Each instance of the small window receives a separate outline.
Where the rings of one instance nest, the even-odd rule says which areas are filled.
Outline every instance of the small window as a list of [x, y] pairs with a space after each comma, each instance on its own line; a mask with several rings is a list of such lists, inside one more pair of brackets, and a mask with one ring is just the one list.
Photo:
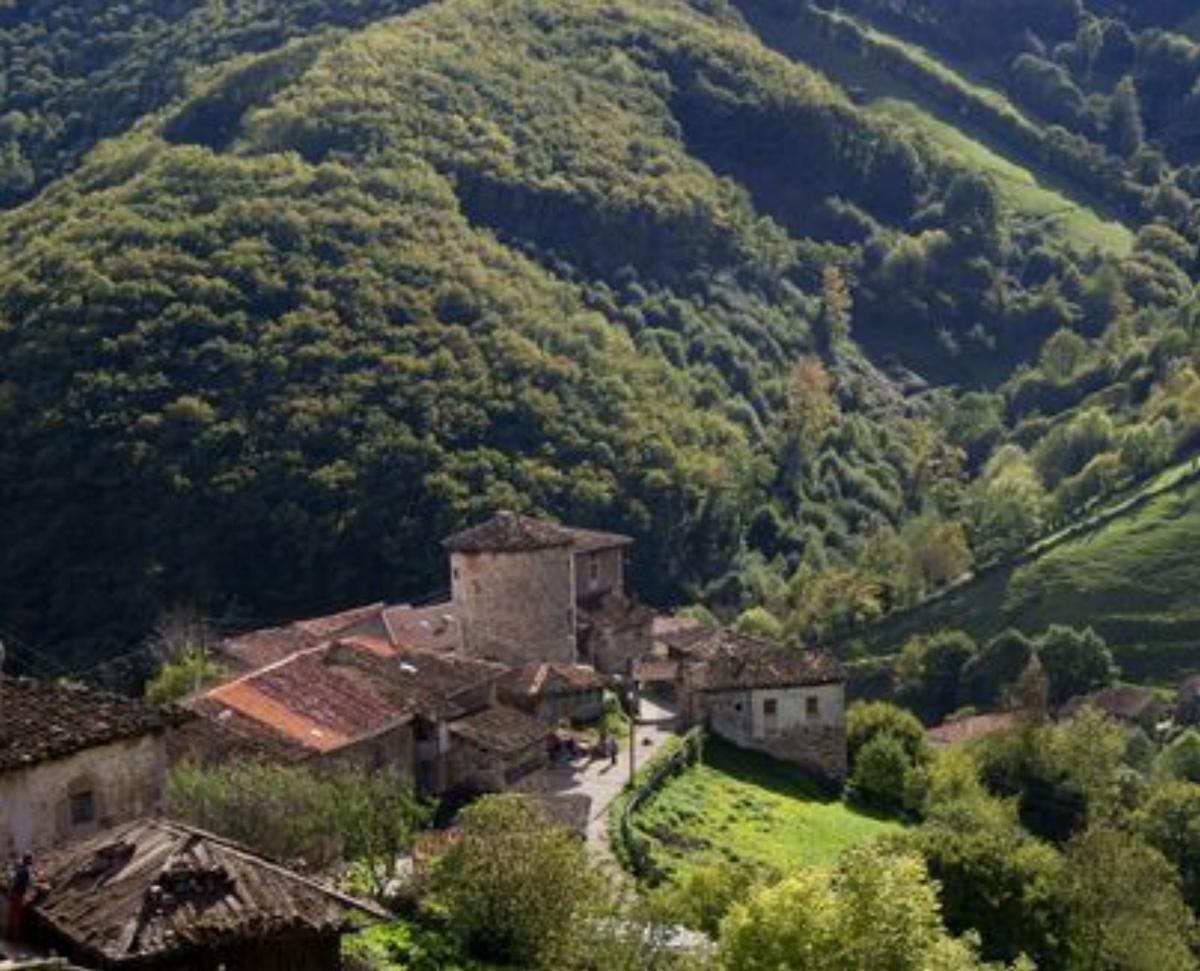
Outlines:
[[89, 825], [95, 822], [96, 814], [94, 794], [90, 791], [86, 791], [70, 795], [70, 815], [71, 825], [76, 827]]
[[452, 571], [452, 576], [454, 581], [460, 581], [460, 572], [459, 568], [455, 567]]
[[593, 557], [589, 565], [590, 578], [593, 582], [599, 580], [599, 562]]
[[806, 699], [806, 715], [809, 720], [813, 720], [819, 717], [820, 713], [819, 698], [813, 696]]
[[766, 699], [763, 704], [763, 714], [768, 717], [775, 717], [778, 713], [778, 701], [775, 699]]

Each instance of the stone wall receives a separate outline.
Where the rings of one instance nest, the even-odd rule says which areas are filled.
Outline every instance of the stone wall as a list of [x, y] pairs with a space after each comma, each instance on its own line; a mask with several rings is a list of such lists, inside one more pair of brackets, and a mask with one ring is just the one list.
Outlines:
[[581, 601], [603, 596], [609, 593], [624, 593], [624, 552], [621, 547], [613, 548], [575, 554], [576, 600]]
[[514, 753], [503, 755], [482, 749], [461, 739], [455, 739], [446, 761], [446, 784], [450, 790], [461, 788], [495, 792], [503, 791], [514, 782], [547, 764], [547, 753], [544, 745], [540, 743]]
[[[163, 735], [155, 734], [82, 751], [73, 755], [0, 775], [0, 850], [7, 858], [11, 853], [42, 852], [107, 827], [157, 812], [162, 806], [168, 761]], [[70, 796], [92, 792], [95, 809], [95, 821], [73, 826], [70, 816]]]
[[603, 692], [599, 689], [592, 691], [539, 697], [531, 713], [540, 720], [551, 723], [567, 720], [574, 722], [588, 722], [600, 719], [604, 713]]
[[321, 762], [336, 766], [356, 769], [369, 773], [379, 772], [385, 769], [398, 772], [416, 782], [416, 750], [413, 727], [410, 721], [402, 725], [357, 741], [322, 759]]
[[520, 553], [454, 553], [451, 558], [453, 604], [462, 624], [465, 649], [469, 654], [492, 657], [514, 665], [537, 661], [574, 662], [576, 657], [573, 558], [567, 546]]
[[[692, 693], [688, 710], [692, 721], [707, 724], [712, 732], [738, 746], [761, 751], [776, 758], [797, 764], [812, 772], [838, 781], [846, 776], [846, 740], [843, 684], [807, 687]], [[767, 702], [775, 702], [775, 716], [767, 715]], [[810, 699], [816, 702], [816, 712], [809, 707]]]

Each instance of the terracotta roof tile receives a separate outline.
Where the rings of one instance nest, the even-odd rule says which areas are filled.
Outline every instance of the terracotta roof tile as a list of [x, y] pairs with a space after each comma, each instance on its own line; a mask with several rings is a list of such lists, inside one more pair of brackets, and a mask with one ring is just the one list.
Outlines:
[[217, 654], [237, 673], [249, 672], [280, 661], [300, 651], [314, 647], [343, 632], [368, 626], [376, 620], [381, 634], [384, 629], [383, 618], [384, 604], [377, 603], [354, 608], [331, 615], [303, 620], [282, 626], [252, 631], [226, 639], [217, 648]]
[[331, 615], [295, 622], [292, 626], [321, 638], [328, 638], [378, 618], [386, 607], [382, 602], [353, 608]]
[[227, 710], [261, 726], [262, 730], [317, 753], [326, 753], [394, 726], [417, 713], [451, 715], [458, 711], [458, 697], [499, 678], [508, 670], [502, 666], [469, 658], [395, 649], [375, 638], [352, 637], [306, 650], [229, 683], [214, 688], [189, 702], [189, 707], [209, 718], [222, 719]]
[[163, 730], [191, 717], [179, 710], [159, 708], [125, 697], [81, 687], [0, 676], [0, 772], [65, 757], [86, 749]]
[[483, 523], [455, 534], [443, 541], [443, 546], [451, 552], [468, 553], [525, 552], [573, 545], [573, 533], [568, 529], [548, 522], [504, 511]]
[[320, 645], [322, 638], [295, 626], [288, 626], [254, 631], [227, 639], [216, 647], [218, 658], [236, 673], [252, 671], [280, 661], [293, 654]]
[[514, 697], [534, 697], [581, 693], [603, 690], [606, 685], [606, 679], [592, 668], [587, 666], [545, 662], [528, 665], [510, 671], [499, 680], [499, 688]]
[[383, 912], [294, 873], [217, 836], [161, 820], [145, 820], [112, 829], [43, 861], [38, 875], [46, 887], [32, 903], [38, 918], [104, 966], [182, 959], [193, 951], [302, 933], [337, 934], [349, 928], [353, 917], [385, 918]]
[[393, 645], [407, 649], [451, 652], [463, 649], [462, 629], [456, 614], [456, 609], [452, 603], [444, 602], [418, 608], [406, 605], [386, 608], [383, 615], [387, 633]]
[[941, 725], [928, 729], [927, 736], [931, 744], [942, 747], [966, 743], [1011, 728], [1017, 724], [1020, 716], [1015, 712], [1005, 712], [971, 716], [946, 721]]

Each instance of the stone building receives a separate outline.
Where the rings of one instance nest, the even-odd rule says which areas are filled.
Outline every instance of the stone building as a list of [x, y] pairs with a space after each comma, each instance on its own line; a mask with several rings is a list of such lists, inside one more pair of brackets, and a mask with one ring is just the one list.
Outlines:
[[685, 718], [693, 724], [705, 724], [710, 731], [741, 747], [756, 749], [836, 781], [846, 775], [845, 671], [829, 652], [820, 649], [792, 650], [722, 628], [689, 630], [674, 637], [673, 653], [680, 670], [680, 700]]
[[434, 795], [458, 788], [486, 789], [545, 762], [549, 726], [499, 703], [496, 685], [509, 670], [501, 665], [469, 656], [398, 649], [379, 639], [360, 635], [322, 644], [208, 690], [186, 702], [204, 720], [173, 737], [173, 756], [220, 762], [234, 754], [318, 765], [351, 766], [367, 771], [393, 770], [412, 778], [422, 791]]
[[626, 594], [624, 563], [633, 539], [619, 534], [565, 527], [503, 511], [491, 519], [444, 541], [451, 557], [452, 602], [442, 614], [445, 625], [455, 621], [463, 649], [473, 655], [491, 658], [518, 667], [530, 663], [587, 664], [607, 674], [628, 675], [632, 662], [649, 652], [653, 614]]
[[151, 814], [161, 807], [167, 771], [165, 732], [182, 720], [182, 715], [93, 690], [0, 676], [0, 850], [7, 860], [12, 853], [41, 852], [91, 834], [100, 828]]
[[334, 971], [341, 967], [340, 937], [361, 922], [386, 919], [388, 914], [275, 864], [221, 837], [163, 820], [142, 820], [106, 831], [45, 860], [38, 869], [42, 886], [31, 905], [32, 927], [38, 945], [93, 969], [150, 971]]
[[462, 632], [465, 652], [515, 665], [541, 661], [570, 664], [576, 662], [576, 606], [572, 533], [561, 527], [503, 511], [486, 522], [450, 537], [443, 544], [450, 554], [452, 604]]
[[546, 722], [587, 722], [599, 720], [604, 713], [604, 701], [605, 679], [592, 668], [584, 665], [560, 665], [543, 662], [512, 670], [499, 681], [499, 696], [501, 700]]

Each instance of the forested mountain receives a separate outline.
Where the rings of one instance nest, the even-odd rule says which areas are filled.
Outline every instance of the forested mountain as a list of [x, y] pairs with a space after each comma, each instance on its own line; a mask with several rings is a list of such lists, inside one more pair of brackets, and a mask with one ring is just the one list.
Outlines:
[[[1051, 157], [1077, 209], [1106, 193], [1130, 244], [1105, 248], [1022, 213], [995, 177], [821, 73], [754, 28], [762, 12], [825, 52], [854, 46], [841, 69], [903, 74], [895, 50], [871, 46], [883, 28], [941, 45], [926, 25], [936, 4], [847, 4], [842, 14], [779, 1], [743, 9], [715, 0], [463, 0], [297, 4], [204, 3], [97, 5], [13, 4], [2, 9], [7, 213], [0, 218], [0, 600], [2, 625], [78, 668], [137, 643], [164, 609], [190, 604], [216, 617], [265, 620], [369, 598], [419, 596], [443, 583], [438, 537], [502, 504], [635, 533], [639, 591], [662, 604], [702, 598], [720, 610], [765, 609], [796, 638], [839, 636], [863, 620], [926, 595], [976, 562], [1004, 555], [1106, 495], [1190, 452], [1200, 429], [1200, 379], [1192, 368], [1195, 241], [1186, 159], [1159, 152], [1151, 185], [1145, 142], [1098, 182], [1069, 178], [1067, 154]], [[1059, 22], [1003, 33], [1067, 44], [1070, 6]], [[1054, 138], [1049, 120], [1020, 101], [1024, 138]]]

